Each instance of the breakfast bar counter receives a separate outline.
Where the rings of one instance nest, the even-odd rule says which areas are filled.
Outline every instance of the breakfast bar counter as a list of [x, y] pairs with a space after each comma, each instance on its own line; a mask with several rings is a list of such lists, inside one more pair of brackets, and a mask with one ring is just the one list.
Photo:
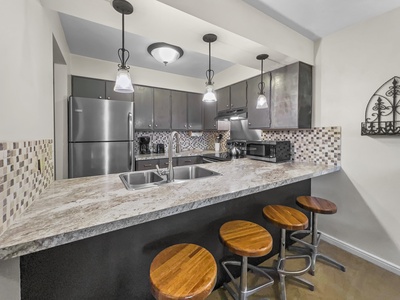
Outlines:
[[304, 180], [337, 171], [341, 167], [295, 162], [275, 164], [246, 159], [240, 159], [227, 162], [206, 164], [201, 166], [223, 175], [180, 182], [164, 184], [158, 187], [131, 191], [126, 190], [117, 174], [55, 181], [0, 237], [0, 258], [5, 259], [23, 255], [84, 239], [139, 224], [204, 207]]

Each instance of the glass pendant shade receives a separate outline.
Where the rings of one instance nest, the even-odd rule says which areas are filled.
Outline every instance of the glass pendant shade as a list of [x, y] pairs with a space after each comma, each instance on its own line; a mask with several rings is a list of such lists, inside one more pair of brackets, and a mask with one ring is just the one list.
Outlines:
[[123, 93], [133, 93], [134, 91], [133, 85], [132, 84], [130, 75], [128, 70], [120, 68], [117, 73], [116, 82], [114, 87], [114, 91], [116, 92]]
[[207, 85], [206, 88], [206, 92], [203, 97], [202, 101], [205, 102], [213, 102], [217, 101], [216, 96], [215, 94], [213, 85]]
[[266, 96], [262, 93], [260, 93], [257, 99], [256, 109], [261, 109], [268, 108], [268, 105]]

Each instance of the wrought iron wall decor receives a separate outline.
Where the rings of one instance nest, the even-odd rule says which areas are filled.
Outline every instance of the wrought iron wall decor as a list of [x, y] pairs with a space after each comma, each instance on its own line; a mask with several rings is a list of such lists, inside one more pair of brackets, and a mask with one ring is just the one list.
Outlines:
[[361, 135], [400, 135], [400, 84], [400, 77], [395, 76], [382, 85], [372, 96], [367, 105], [365, 115], [365, 121], [361, 125]]

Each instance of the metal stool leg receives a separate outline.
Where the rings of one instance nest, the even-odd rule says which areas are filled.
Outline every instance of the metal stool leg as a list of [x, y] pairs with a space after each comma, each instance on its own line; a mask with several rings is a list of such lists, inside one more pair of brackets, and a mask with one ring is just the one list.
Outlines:
[[[305, 251], [309, 251], [311, 256], [311, 263], [310, 274], [314, 276], [315, 274], [316, 261], [320, 258], [326, 261], [344, 272], [346, 270], [344, 266], [338, 262], [327, 256], [319, 253], [318, 247], [320, 242], [321, 234], [318, 230], [317, 225], [318, 223], [317, 218], [317, 214], [311, 211], [311, 231], [307, 230], [301, 230], [293, 232], [290, 236], [291, 239], [304, 245], [306, 248], [294, 246], [290, 246], [290, 250], [302, 252]], [[311, 244], [304, 241], [296, 237], [297, 234], [303, 234], [305, 233], [310, 233], [312, 239]]]

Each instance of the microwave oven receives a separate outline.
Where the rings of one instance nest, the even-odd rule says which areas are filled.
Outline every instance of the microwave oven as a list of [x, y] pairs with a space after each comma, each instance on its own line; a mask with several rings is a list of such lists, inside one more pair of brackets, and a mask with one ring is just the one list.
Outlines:
[[247, 141], [246, 150], [246, 157], [253, 159], [265, 161], [270, 162], [280, 162], [289, 161], [291, 156], [291, 152], [290, 147], [291, 149], [290, 141]]

